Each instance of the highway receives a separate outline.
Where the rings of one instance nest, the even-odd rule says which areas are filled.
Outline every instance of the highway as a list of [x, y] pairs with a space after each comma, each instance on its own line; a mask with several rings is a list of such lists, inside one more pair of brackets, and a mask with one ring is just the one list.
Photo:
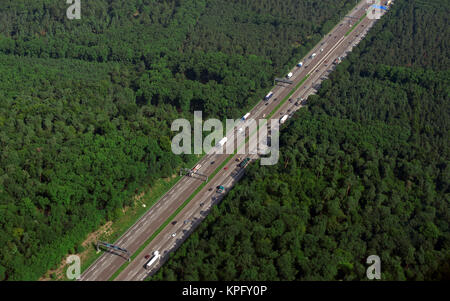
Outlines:
[[[353, 18], [346, 17], [310, 51], [303, 61], [303, 66], [292, 69], [293, 75], [290, 79], [294, 84], [279, 84], [272, 89], [274, 96], [268, 101], [261, 101], [250, 112], [251, 118], [257, 120], [268, 116], [287, 95], [308, 75], [307, 79], [294, 93], [291, 97], [292, 101], [286, 101], [275, 113], [272, 118], [277, 119], [286, 114], [291, 115], [304, 105], [295, 105], [297, 98], [301, 97], [305, 99], [316, 91], [321, 82], [334, 68], [333, 62], [340, 57], [344, 57], [363, 37], [376, 20], [365, 17], [349, 35], [345, 35], [358, 20], [363, 16], [370, 5], [363, 0], [347, 15]], [[115, 279], [121, 281], [142, 280], [156, 272], [167, 259], [170, 252], [176, 250], [189, 235], [207, 215], [213, 206], [220, 202], [223, 197], [244, 174], [244, 170], [239, 167], [236, 158], [245, 158], [258, 159], [258, 154], [248, 155], [236, 154], [226, 165], [226, 169], [222, 168], [192, 200], [175, 216], [174, 220], [161, 231], [119, 274]], [[201, 177], [191, 176], [184, 176], [130, 228], [117, 240], [114, 244], [126, 249], [134, 254], [139, 248], [188, 198], [204, 181]], [[120, 267], [127, 262], [125, 257], [109, 252], [104, 252], [81, 276], [81, 281], [102, 281], [109, 280]], [[199, 172], [206, 175], [210, 175], [228, 158], [228, 154], [207, 154], [197, 163], [201, 165]], [[157, 249], [161, 255], [160, 259], [148, 270], [145, 266], [149, 259], [145, 255], [152, 255]], [[224, 186], [226, 191], [218, 194], [216, 187], [220, 185]], [[316, 53], [315, 57], [311, 59], [311, 53]]]

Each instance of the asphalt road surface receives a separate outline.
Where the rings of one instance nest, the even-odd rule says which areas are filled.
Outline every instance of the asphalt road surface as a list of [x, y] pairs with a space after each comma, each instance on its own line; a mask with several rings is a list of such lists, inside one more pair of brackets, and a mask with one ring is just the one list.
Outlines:
[[[293, 75], [290, 79], [294, 84], [279, 84], [272, 89], [274, 94], [269, 101], [261, 101], [250, 111], [250, 118], [257, 120], [268, 116], [275, 108], [295, 87], [305, 76], [310, 75], [308, 79], [299, 87], [291, 97], [292, 101], [286, 101], [271, 118], [276, 119], [288, 114], [292, 117], [292, 113], [304, 105], [295, 105], [298, 98], [306, 98], [317, 90], [321, 82], [335, 67], [333, 63], [338, 57], [344, 57], [363, 37], [376, 20], [365, 17], [349, 35], [345, 36], [348, 30], [366, 13], [366, 9], [372, 5], [363, 0], [328, 34], [314, 48], [303, 61], [303, 66], [292, 69]], [[212, 207], [218, 203], [224, 195], [244, 175], [244, 170], [238, 166], [237, 158], [243, 159], [248, 157], [253, 160], [258, 158], [258, 154], [236, 154], [207, 184], [177, 215], [172, 222], [159, 233], [114, 280], [142, 280], [156, 272], [167, 259], [169, 253], [177, 249], [202, 220], [206, 217]], [[131, 227], [114, 243], [134, 254], [138, 249], [183, 203], [205, 180], [195, 175], [183, 177]], [[109, 280], [113, 275], [127, 260], [123, 255], [106, 251], [82, 274], [80, 280], [85, 281], [102, 281]], [[207, 154], [197, 163], [202, 165], [198, 172], [209, 176], [230, 156], [226, 154]], [[156, 250], [161, 254], [160, 258], [150, 267], [146, 269], [146, 265]], [[225, 192], [219, 193], [216, 188], [220, 185], [225, 186]], [[311, 59], [311, 53], [316, 53], [315, 57]], [[150, 258], [144, 257], [150, 254]], [[229, 139], [227, 144], [233, 140]]]

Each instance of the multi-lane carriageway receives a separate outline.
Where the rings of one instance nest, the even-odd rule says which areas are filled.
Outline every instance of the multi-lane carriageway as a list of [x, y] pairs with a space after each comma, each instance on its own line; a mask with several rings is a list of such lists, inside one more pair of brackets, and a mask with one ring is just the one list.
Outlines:
[[[161, 230], [141, 252], [128, 264], [125, 258], [112, 253], [104, 252], [81, 276], [81, 280], [93, 281], [110, 280], [114, 276], [114, 280], [142, 280], [156, 271], [168, 259], [168, 254], [178, 248], [181, 244], [206, 216], [213, 206], [221, 200], [223, 194], [217, 193], [216, 186], [223, 185], [227, 191], [242, 177], [244, 170], [238, 167], [236, 159], [250, 157], [255, 160], [258, 155], [244, 155], [234, 154], [228, 162], [214, 177], [210, 178], [206, 184], [174, 218], [168, 225], [160, 229], [164, 223], [204, 182], [196, 177], [183, 177], [131, 227], [113, 244], [126, 248], [132, 255], [159, 229]], [[293, 101], [286, 101], [277, 109], [272, 118], [279, 118], [283, 115], [292, 113], [300, 107], [295, 104], [297, 98], [306, 98], [315, 91], [315, 87], [332, 71], [334, 61], [339, 57], [344, 57], [361, 39], [376, 20], [365, 17], [360, 23], [356, 24], [371, 5], [363, 0], [348, 14], [351, 18], [346, 17], [307, 55], [301, 68], [295, 67], [291, 79], [294, 83], [290, 85], [278, 85], [273, 89], [274, 95], [268, 102], [262, 101], [251, 110], [251, 117], [256, 120], [261, 119], [269, 115], [303, 79], [304, 81], [290, 97]], [[231, 155], [225, 154], [207, 154], [197, 163], [201, 165], [199, 172], [209, 176]], [[161, 255], [160, 259], [149, 269], [145, 269], [145, 265], [149, 260], [143, 257], [148, 254], [152, 255], [157, 249]], [[127, 263], [126, 267], [117, 273], [120, 267]], [[357, 26], [347, 35], [351, 26]], [[314, 59], [310, 58], [312, 53], [316, 53]]]

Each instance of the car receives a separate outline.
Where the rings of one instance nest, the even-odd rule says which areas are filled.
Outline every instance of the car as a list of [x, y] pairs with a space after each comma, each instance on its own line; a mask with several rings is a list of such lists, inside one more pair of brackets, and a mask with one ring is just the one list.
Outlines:
[[212, 191], [213, 190], [212, 187], [208, 189], [208, 191]]
[[143, 258], [148, 259], [150, 258], [150, 255], [148, 254], [146, 255], [144, 255], [146, 256]]
[[211, 164], [214, 164], [215, 162], [216, 161], [211, 161]]
[[176, 232], [175, 232], [170, 236], [175, 237], [176, 236]]
[[228, 170], [228, 167], [224, 167], [224, 170]]
[[172, 225], [176, 225], [177, 221], [174, 221], [173, 220]]

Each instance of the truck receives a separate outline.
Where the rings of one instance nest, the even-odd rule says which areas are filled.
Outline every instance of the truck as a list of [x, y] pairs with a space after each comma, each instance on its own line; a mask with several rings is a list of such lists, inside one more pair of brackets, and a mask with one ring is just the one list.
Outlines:
[[242, 118], [242, 120], [246, 120], [250, 115], [250, 113], [246, 113]]
[[243, 160], [243, 161], [239, 163], [239, 167], [242, 168], [243, 168], [248, 164], [251, 159], [247, 157], [247, 158]]
[[218, 186], [217, 187], [217, 193], [221, 193], [225, 190], [224, 186], [220, 185]]
[[160, 256], [159, 251], [155, 251], [152, 258], [149, 260], [145, 266], [146, 269], [148, 269], [157, 261]]
[[273, 95], [273, 92], [272, 91], [270, 92], [265, 96], [264, 100], [268, 101]]
[[299, 66], [299, 68], [303, 66], [303, 62], [299, 62], [297, 65], [298, 68]]
[[290, 79], [293, 75], [293, 73], [291, 72], [289, 72], [286, 77], [288, 78], [286, 79]]
[[202, 165], [201, 164], [197, 164], [191, 171], [190, 175], [191, 173], [191, 175], [198, 171], [201, 167]]
[[280, 124], [282, 124], [287, 120], [289, 116], [288, 115], [284, 115], [280, 120]]
[[221, 147], [227, 142], [228, 138], [226, 137], [223, 138], [219, 141], [217, 145]]

